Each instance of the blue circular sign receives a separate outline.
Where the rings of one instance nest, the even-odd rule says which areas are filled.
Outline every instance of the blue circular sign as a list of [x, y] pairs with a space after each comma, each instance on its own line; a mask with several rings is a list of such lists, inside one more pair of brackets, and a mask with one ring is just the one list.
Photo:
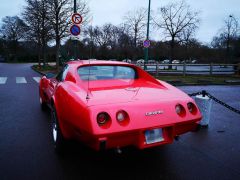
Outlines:
[[75, 25], [72, 25], [70, 29], [70, 33], [74, 36], [76, 36], [80, 35], [81, 30], [79, 26], [74, 24]]
[[143, 46], [146, 48], [149, 48], [151, 43], [150, 44], [150, 40], [146, 40], [143, 42]]

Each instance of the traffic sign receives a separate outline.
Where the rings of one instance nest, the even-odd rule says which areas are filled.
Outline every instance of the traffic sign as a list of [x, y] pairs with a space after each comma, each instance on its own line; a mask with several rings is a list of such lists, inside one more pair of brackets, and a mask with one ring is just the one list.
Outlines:
[[146, 40], [143, 42], [143, 46], [146, 48], [149, 48], [151, 44], [150, 41], [151, 40]]
[[82, 16], [78, 13], [74, 13], [72, 16], [72, 18], [71, 18], [73, 23], [76, 24], [81, 24], [83, 19], [82, 20]]
[[77, 36], [80, 35], [81, 30], [79, 26], [74, 24], [74, 26], [73, 24], [70, 28], [70, 32], [73, 36]]

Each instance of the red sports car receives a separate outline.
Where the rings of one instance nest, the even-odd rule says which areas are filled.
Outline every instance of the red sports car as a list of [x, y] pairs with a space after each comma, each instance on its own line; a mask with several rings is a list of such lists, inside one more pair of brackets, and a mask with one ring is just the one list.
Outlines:
[[52, 116], [52, 125], [53, 138], [56, 149], [61, 149], [66, 139], [75, 139], [79, 140], [88, 146], [96, 150], [100, 150], [114, 148], [119, 148], [127, 146], [134, 146], [141, 149], [172, 143], [175, 138], [182, 134], [196, 129], [201, 119], [201, 114], [194, 100], [178, 89], [162, 81], [157, 80], [140, 68], [134, 65], [121, 62], [101, 61], [78, 61], [67, 62], [57, 77], [43, 76], [40, 82], [40, 102], [43, 108], [50, 105]]

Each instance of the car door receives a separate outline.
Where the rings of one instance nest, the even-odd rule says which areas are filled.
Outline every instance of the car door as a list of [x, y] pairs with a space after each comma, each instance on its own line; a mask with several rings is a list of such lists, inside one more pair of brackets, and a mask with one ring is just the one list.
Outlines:
[[48, 100], [52, 99], [51, 98], [54, 94], [59, 83], [65, 80], [69, 67], [69, 65], [65, 65], [63, 68], [58, 74], [55, 78], [50, 78], [49, 81], [49, 85], [45, 92], [46, 92], [46, 93], [49, 98]]

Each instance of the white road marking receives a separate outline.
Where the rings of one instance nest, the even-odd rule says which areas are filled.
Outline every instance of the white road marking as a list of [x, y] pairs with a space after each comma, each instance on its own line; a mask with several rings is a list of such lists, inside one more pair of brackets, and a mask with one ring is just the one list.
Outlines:
[[38, 83], [39, 83], [41, 78], [39, 77], [33, 77], [34, 80]]
[[24, 78], [26, 77], [16, 77], [16, 83], [19, 83], [17, 84], [22, 83], [27, 83], [26, 79]]
[[7, 80], [7, 77], [0, 77], [0, 84], [5, 84]]

